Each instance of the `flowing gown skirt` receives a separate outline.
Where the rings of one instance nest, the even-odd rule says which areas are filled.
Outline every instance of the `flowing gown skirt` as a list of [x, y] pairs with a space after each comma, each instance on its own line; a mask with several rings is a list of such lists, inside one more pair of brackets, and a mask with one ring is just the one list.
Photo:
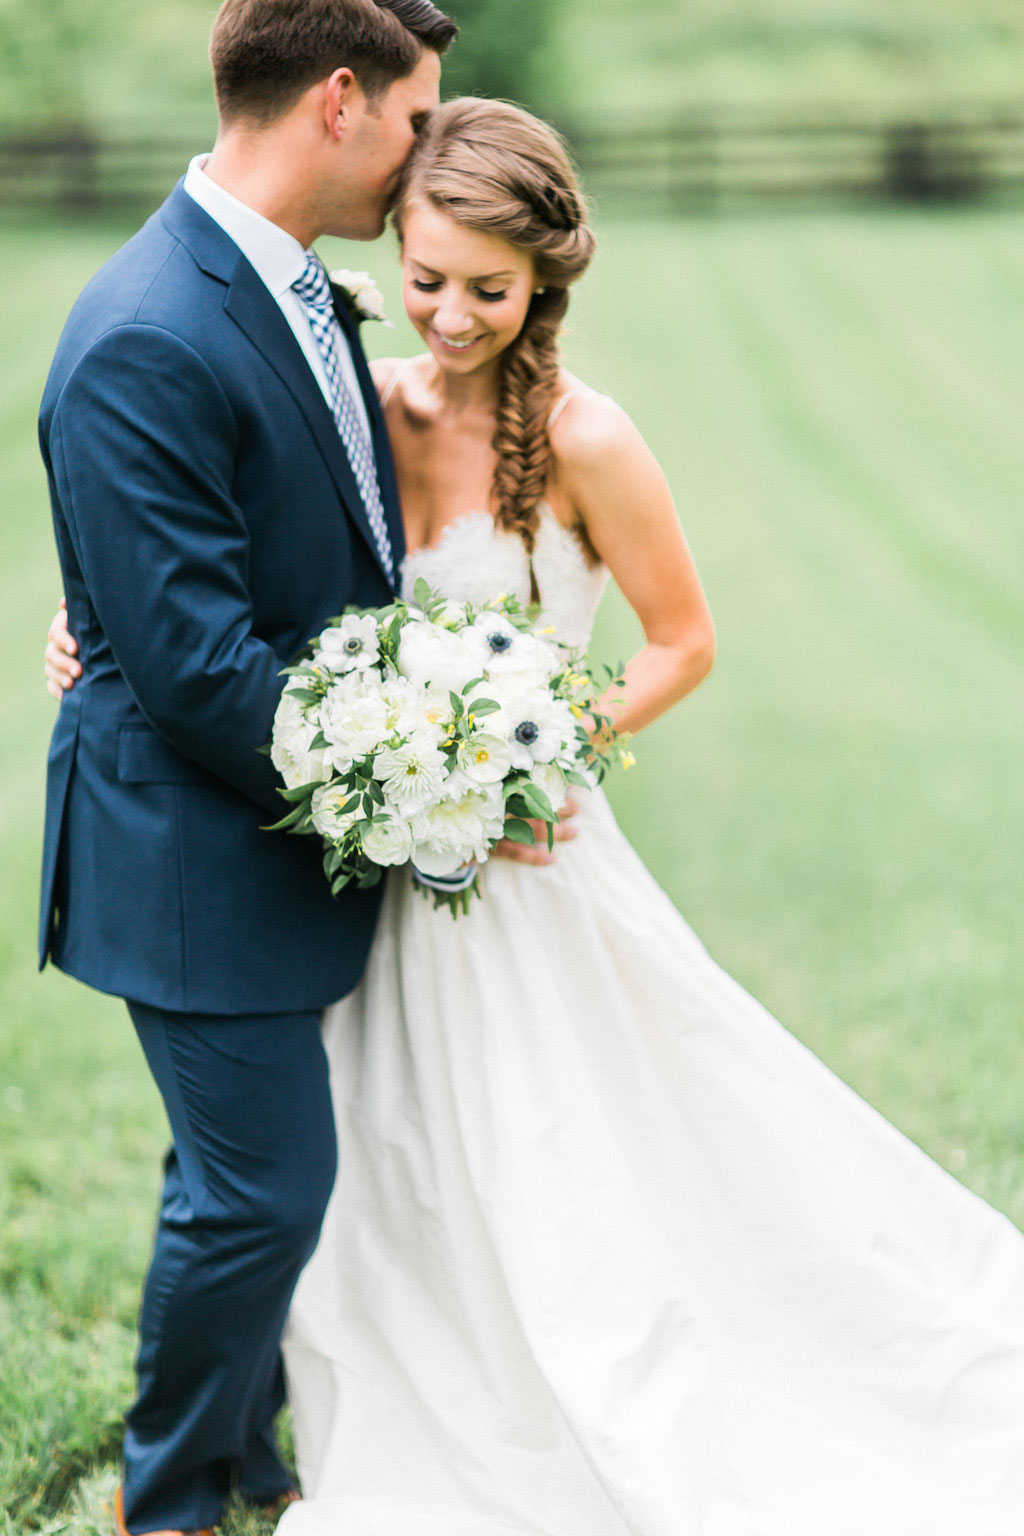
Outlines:
[[581, 834], [549, 869], [493, 863], [469, 919], [434, 911], [402, 874], [392, 876], [369, 971], [360, 990], [328, 1013], [325, 1028], [341, 1142], [341, 1175], [318, 1250], [299, 1284], [285, 1352], [305, 1501], [285, 1514], [280, 1536], [1016, 1536], [1024, 1532], [1024, 1238], [854, 1094], [715, 965], [621, 834], [601, 793], [594, 793], [580, 814]]

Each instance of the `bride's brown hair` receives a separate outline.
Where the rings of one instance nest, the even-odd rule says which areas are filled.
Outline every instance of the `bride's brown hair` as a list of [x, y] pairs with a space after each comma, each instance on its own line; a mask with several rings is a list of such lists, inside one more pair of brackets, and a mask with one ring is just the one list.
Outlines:
[[494, 480], [497, 523], [520, 535], [532, 556], [542, 499], [551, 473], [551, 450], [547, 425], [558, 384], [559, 360], [557, 337], [568, 306], [568, 287], [586, 271], [596, 243], [587, 222], [587, 210], [563, 141], [554, 130], [524, 110], [499, 101], [460, 97], [441, 106], [430, 118], [406, 168], [396, 202], [395, 223], [401, 238], [403, 210], [418, 199], [428, 202], [460, 224], [496, 236], [532, 257], [539, 292], [534, 294], [521, 331], [502, 356], [494, 447], [498, 457]]

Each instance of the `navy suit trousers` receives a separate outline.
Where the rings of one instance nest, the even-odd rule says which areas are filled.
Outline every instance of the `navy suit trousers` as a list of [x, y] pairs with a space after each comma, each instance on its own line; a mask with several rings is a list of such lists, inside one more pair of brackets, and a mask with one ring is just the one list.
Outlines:
[[272, 1421], [283, 1400], [280, 1340], [295, 1283], [316, 1242], [337, 1169], [335, 1130], [318, 1012], [238, 1017], [176, 1014], [129, 1002], [129, 1011], [165, 1103], [172, 1130], [155, 1249], [141, 1308], [137, 1399], [128, 1416], [125, 1446], [125, 1514], [129, 1532], [205, 1527], [214, 1525], [233, 1486], [254, 1502], [269, 1501], [292, 1482], [276, 1452]]

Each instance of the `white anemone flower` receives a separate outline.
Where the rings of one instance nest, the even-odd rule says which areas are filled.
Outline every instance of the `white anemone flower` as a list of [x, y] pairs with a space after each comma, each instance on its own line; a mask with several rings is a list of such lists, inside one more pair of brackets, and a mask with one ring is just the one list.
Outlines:
[[379, 753], [374, 764], [374, 776], [380, 781], [388, 804], [402, 814], [407, 815], [440, 798], [444, 792], [444, 777], [447, 761], [434, 740], [426, 732], [415, 732], [408, 741], [395, 748], [386, 748]]
[[544, 683], [560, 671], [563, 664], [554, 647], [530, 632], [518, 629], [501, 613], [486, 612], [479, 615], [472, 625], [463, 632], [463, 642], [471, 649], [479, 664], [479, 669], [489, 677], [515, 676], [525, 685]]
[[338, 626], [329, 627], [321, 633], [314, 662], [337, 674], [344, 674], [354, 670], [363, 671], [376, 665], [380, 656], [379, 638], [377, 622], [372, 616], [346, 615]]
[[503, 709], [503, 723], [507, 728], [513, 768], [529, 771], [535, 763], [550, 763], [572, 742], [575, 732], [574, 719], [567, 705], [544, 690], [536, 689], [513, 698]]

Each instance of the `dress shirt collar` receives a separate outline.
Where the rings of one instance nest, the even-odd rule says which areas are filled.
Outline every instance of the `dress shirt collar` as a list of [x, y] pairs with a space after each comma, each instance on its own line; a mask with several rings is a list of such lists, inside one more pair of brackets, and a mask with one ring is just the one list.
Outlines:
[[212, 180], [203, 170], [209, 155], [198, 155], [191, 161], [184, 180], [184, 190], [218, 224], [240, 249], [273, 296], [280, 299], [304, 273], [307, 259], [305, 250], [293, 236], [249, 207]]

